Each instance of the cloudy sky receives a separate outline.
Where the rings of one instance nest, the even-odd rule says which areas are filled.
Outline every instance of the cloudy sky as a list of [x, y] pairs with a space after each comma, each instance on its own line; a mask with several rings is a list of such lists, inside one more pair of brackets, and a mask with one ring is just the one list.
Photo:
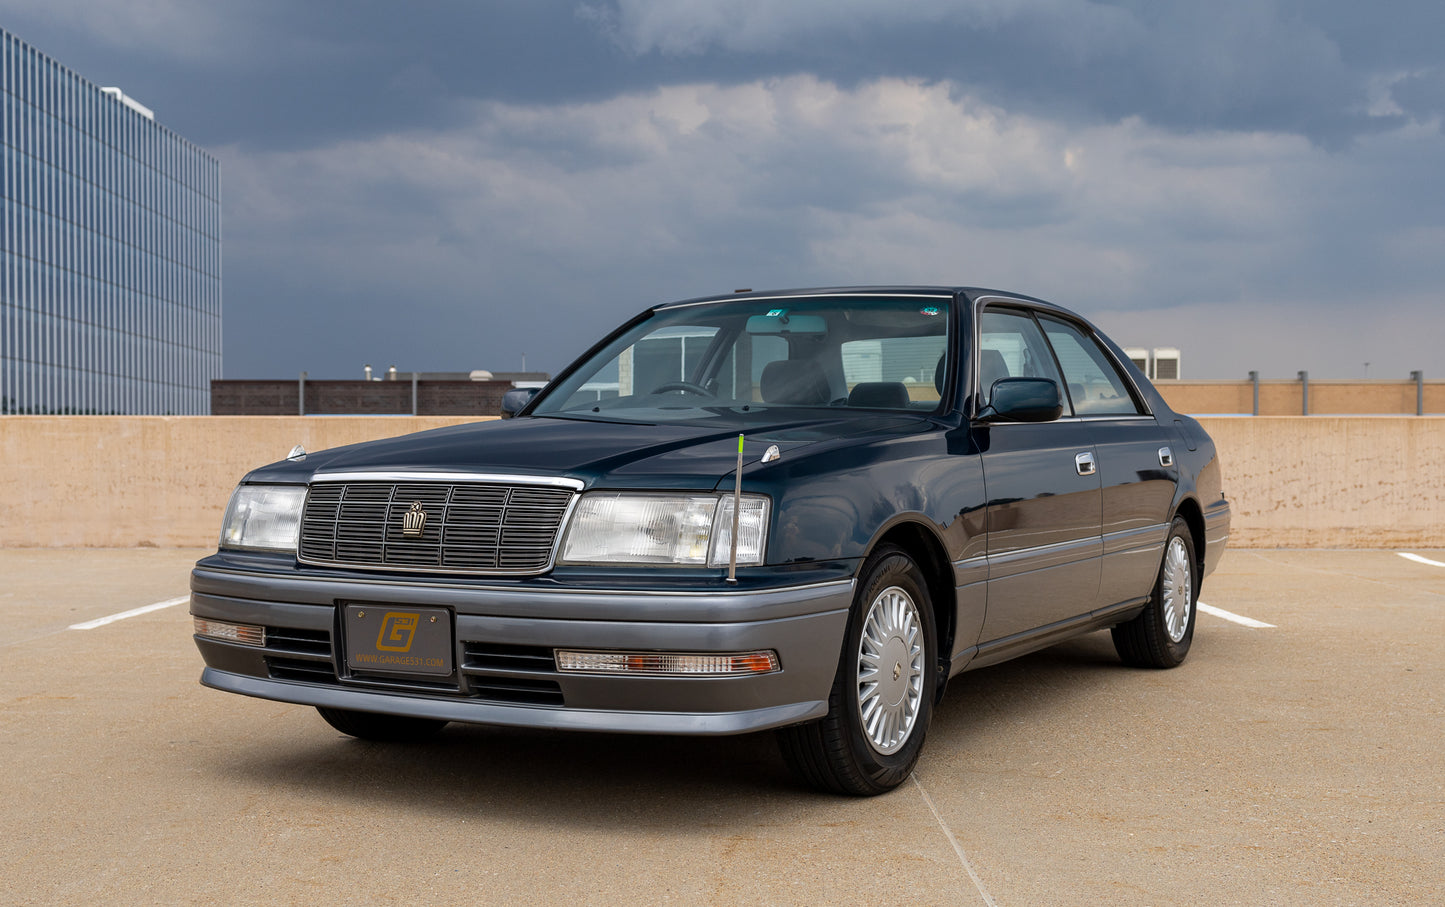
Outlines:
[[1219, 0], [1209, 3], [1156, 0], [434, 0], [0, 0], [0, 24], [89, 79], [121, 88], [223, 161], [226, 377], [359, 377], [363, 363], [424, 371], [558, 369], [610, 327], [654, 302], [734, 289], [882, 283], [962, 284], [1019, 290], [1080, 310], [1123, 344], [1182, 347], [1185, 377], [1295, 377], [1398, 377], [1445, 377], [1445, 5], [1436, 0]]

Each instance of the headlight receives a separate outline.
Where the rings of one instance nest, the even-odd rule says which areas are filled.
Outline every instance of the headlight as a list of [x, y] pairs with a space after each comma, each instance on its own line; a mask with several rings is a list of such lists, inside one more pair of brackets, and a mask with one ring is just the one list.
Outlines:
[[253, 548], [296, 551], [301, 515], [307, 490], [305, 486], [239, 485], [232, 495], [224, 519], [220, 542], [222, 548]]
[[[564, 563], [621, 563], [725, 566], [729, 563], [733, 517], [733, 497], [713, 494], [679, 495], [596, 492], [583, 495], [572, 516], [561, 558]], [[738, 565], [755, 565], [763, 563], [769, 502], [765, 496], [743, 495], [739, 521], [739, 541], [737, 557]]]

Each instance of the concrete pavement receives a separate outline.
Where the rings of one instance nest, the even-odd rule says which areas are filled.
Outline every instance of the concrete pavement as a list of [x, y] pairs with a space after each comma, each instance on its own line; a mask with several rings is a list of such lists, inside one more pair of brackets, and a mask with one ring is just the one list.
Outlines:
[[433, 744], [371, 745], [338, 735], [308, 709], [204, 690], [184, 603], [84, 631], [70, 625], [181, 596], [197, 550], [0, 550], [0, 763], [5, 781], [0, 799], [0, 903], [302, 903], [556, 903], [1283, 904], [1416, 904], [1445, 902], [1445, 570], [1382, 551], [1231, 551], [1201, 597], [1213, 606], [1276, 626], [1260, 630], [1201, 614], [1191, 659], [1173, 672], [1121, 668], [1105, 632], [955, 679], [935, 719], [914, 782], [882, 798], [855, 800], [814, 794], [793, 784], [767, 736], [703, 739], [583, 735], [451, 726]]

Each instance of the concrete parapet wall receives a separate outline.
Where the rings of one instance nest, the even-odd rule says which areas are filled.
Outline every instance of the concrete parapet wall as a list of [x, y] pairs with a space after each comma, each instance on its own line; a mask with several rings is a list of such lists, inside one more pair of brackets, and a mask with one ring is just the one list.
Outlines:
[[298, 417], [0, 416], [0, 547], [179, 547], [215, 545], [224, 509], [236, 482], [249, 470], [282, 459], [297, 443], [312, 451], [471, 421], [476, 417]]
[[[309, 451], [471, 421], [470, 417], [70, 417], [0, 416], [0, 547], [61, 547], [210, 546], [217, 538], [225, 504], [236, 482], [250, 469], [282, 458], [298, 442]], [[1439, 547], [1445, 534], [1445, 417], [1307, 417], [1209, 418], [1202, 420], [1219, 447], [1225, 489], [1234, 510], [1232, 545], [1243, 547]]]
[[[1445, 381], [1416, 381], [1311, 379], [1308, 386], [1309, 415], [1416, 414], [1419, 405], [1425, 414], [1445, 414]], [[1192, 414], [1253, 414], [1254, 386], [1250, 380], [1169, 380], [1154, 382], [1154, 386], [1175, 411]], [[1259, 387], [1259, 416], [1304, 416], [1304, 383], [1297, 380], [1272, 380], [1261, 380]]]
[[1231, 544], [1241, 547], [1440, 547], [1445, 535], [1445, 417], [1391, 417], [1298, 416], [1200, 419], [1218, 447], [1226, 493], [1233, 511]]

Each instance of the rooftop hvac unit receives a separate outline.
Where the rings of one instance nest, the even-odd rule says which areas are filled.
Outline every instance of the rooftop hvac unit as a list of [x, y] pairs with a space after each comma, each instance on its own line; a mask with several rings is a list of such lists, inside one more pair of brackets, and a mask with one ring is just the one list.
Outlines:
[[1176, 348], [1154, 348], [1153, 353], [1153, 373], [1151, 377], [1155, 380], [1174, 380], [1181, 378], [1180, 355], [1180, 350]]
[[1151, 376], [1149, 365], [1149, 353], [1147, 349], [1143, 348], [1134, 348], [1124, 348], [1124, 352], [1127, 358], [1147, 377]]

